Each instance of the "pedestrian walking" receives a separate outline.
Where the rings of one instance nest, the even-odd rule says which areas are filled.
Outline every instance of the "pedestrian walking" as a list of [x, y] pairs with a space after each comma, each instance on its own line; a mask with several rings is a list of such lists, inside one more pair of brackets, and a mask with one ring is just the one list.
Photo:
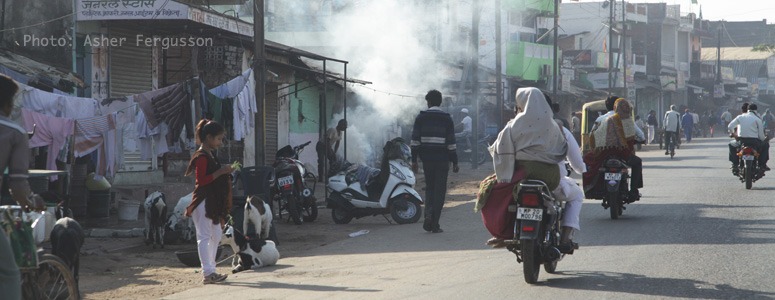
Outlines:
[[196, 140], [201, 146], [193, 155], [185, 174], [187, 175], [195, 174], [195, 185], [192, 202], [186, 209], [186, 216], [192, 217], [196, 231], [198, 252], [202, 267], [203, 283], [210, 284], [224, 281], [228, 275], [217, 273], [215, 258], [222, 234], [222, 227], [225, 223], [228, 215], [231, 210], [231, 184], [230, 175], [233, 170], [230, 165], [222, 166], [214, 156], [214, 151], [221, 147], [225, 132], [224, 126], [214, 121], [203, 119], [198, 124], [196, 128]]
[[714, 133], [715, 127], [718, 123], [719, 121], [715, 116], [712, 111], [708, 111], [707, 113], [708, 117], [708, 130], [711, 138], [714, 137]]
[[721, 122], [723, 122], [724, 128], [727, 128], [728, 124], [732, 121], [732, 114], [729, 109], [726, 109], [720, 116]]
[[412, 171], [418, 173], [418, 157], [422, 162], [426, 185], [425, 214], [423, 229], [428, 232], [439, 233], [443, 232], [439, 224], [441, 213], [445, 200], [447, 188], [447, 181], [450, 162], [455, 173], [459, 172], [454, 126], [451, 116], [439, 108], [442, 102], [442, 94], [436, 90], [430, 90], [425, 97], [428, 109], [422, 112], [416, 117], [413, 128], [411, 144], [412, 152]]
[[581, 132], [581, 113], [579, 112], [575, 112], [572, 117], [572, 126], [571, 131], [573, 136], [577, 143], [577, 144], [581, 144], [581, 138], [580, 140]]
[[658, 123], [655, 110], [651, 110], [649, 113], [647, 120], [648, 130], [648, 142], [649, 144], [653, 144], [655, 139], [655, 130], [658, 126]]
[[693, 130], [694, 126], [694, 118], [692, 114], [690, 113], [689, 109], [686, 109], [684, 114], [682, 117], [681, 122], [684, 133], [684, 135], [687, 141], [687, 143], [690, 143], [692, 139]]
[[[0, 146], [0, 170], [8, 170], [8, 180], [4, 182], [0, 181], [0, 188], [9, 188], [14, 201], [23, 207], [31, 207], [27, 198], [30, 193], [29, 185], [27, 180], [28, 176], [29, 158], [30, 152], [27, 132], [20, 126], [8, 118], [12, 111], [14, 97], [18, 90], [18, 86], [12, 79], [0, 74], [0, 138], [3, 142]], [[0, 234], [0, 293], [3, 299], [16, 300], [21, 299], [21, 273], [16, 263], [12, 248], [7, 233], [3, 230]], [[2, 186], [5, 182], [8, 186]]]

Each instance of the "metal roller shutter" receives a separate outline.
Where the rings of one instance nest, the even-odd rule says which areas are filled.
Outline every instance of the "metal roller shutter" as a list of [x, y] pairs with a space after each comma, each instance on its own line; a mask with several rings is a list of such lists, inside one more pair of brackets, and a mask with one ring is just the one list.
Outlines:
[[[266, 96], [265, 109], [265, 117], [266, 115], [265, 124], [265, 164], [270, 165], [274, 162], [275, 154], [278, 149], [278, 113], [279, 101], [277, 92], [273, 92]], [[276, 84], [267, 83], [265, 90], [270, 91], [277, 90], [278, 85]]]
[[126, 38], [125, 42], [120, 46], [110, 48], [110, 61], [109, 65], [110, 91], [111, 97], [121, 97], [151, 91], [153, 87], [153, 58], [152, 47], [139, 46], [134, 42], [136, 38], [135, 34], [131, 31], [125, 29], [111, 28], [110, 33], [111, 37], [116, 38]]

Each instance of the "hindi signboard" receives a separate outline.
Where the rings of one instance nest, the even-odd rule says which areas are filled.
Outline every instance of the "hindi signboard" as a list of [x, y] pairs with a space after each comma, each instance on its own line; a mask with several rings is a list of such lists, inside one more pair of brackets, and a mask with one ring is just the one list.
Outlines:
[[150, 20], [189, 19], [189, 6], [170, 0], [77, 0], [76, 7], [77, 21], [112, 20]]

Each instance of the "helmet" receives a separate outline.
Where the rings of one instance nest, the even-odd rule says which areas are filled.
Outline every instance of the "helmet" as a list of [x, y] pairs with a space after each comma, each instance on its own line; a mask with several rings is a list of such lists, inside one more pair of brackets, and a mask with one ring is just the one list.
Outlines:
[[461, 108], [461, 112], [467, 114], [469, 113], [469, 110], [467, 108], [463, 108], [462, 110]]

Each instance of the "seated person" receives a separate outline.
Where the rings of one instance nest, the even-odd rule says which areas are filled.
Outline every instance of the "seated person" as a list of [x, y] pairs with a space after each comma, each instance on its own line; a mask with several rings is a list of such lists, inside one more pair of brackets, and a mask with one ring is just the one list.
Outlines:
[[646, 141], [641, 131], [639, 135], [632, 114], [632, 107], [627, 100], [621, 98], [615, 101], [614, 113], [602, 121], [600, 125], [590, 136], [592, 150], [583, 157], [589, 170], [583, 175], [584, 189], [587, 198], [597, 199], [601, 198], [600, 191], [602, 185], [598, 183], [599, 168], [609, 157], [616, 157], [624, 160], [632, 169], [632, 174], [630, 184], [630, 200], [634, 201], [640, 199], [639, 188], [643, 187], [642, 170], [642, 160], [635, 155], [634, 144], [638, 141]]

